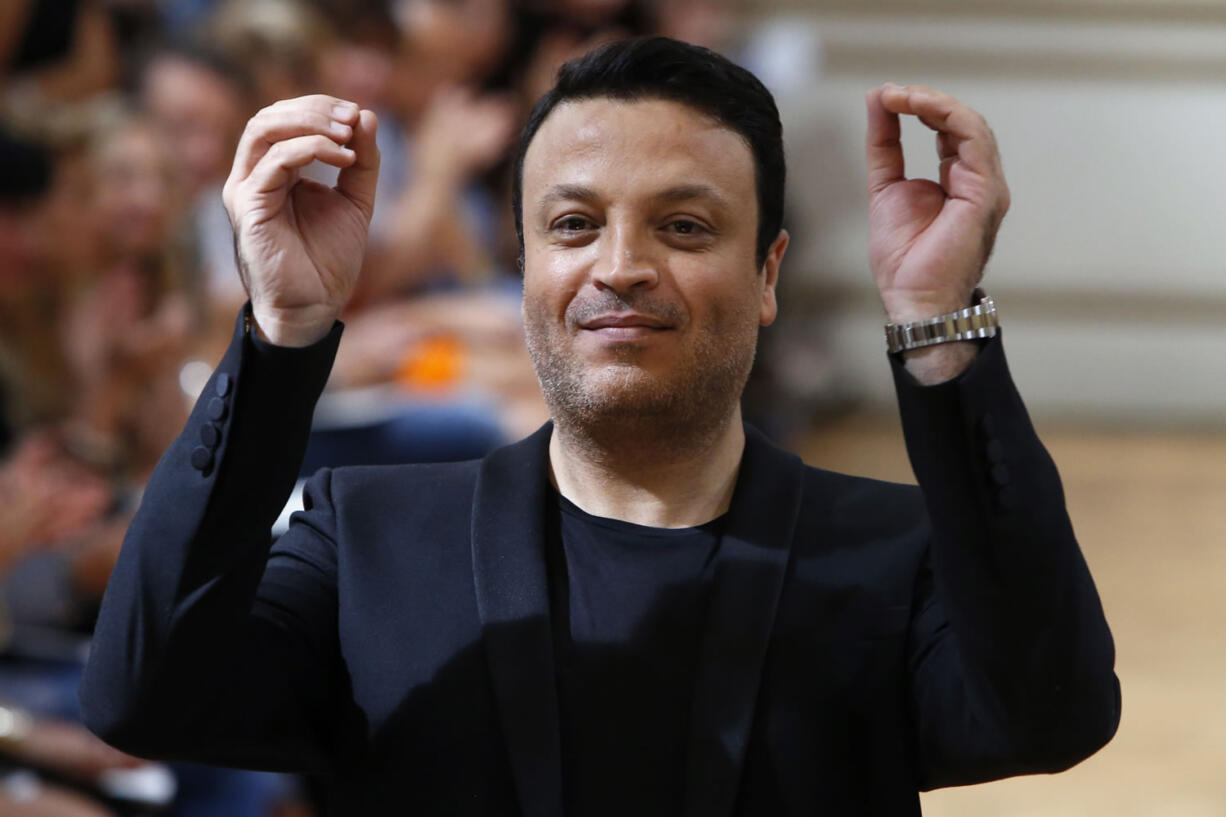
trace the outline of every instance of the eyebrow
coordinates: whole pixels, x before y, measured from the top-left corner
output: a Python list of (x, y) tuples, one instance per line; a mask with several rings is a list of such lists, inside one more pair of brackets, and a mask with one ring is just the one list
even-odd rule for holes
[(560, 201), (577, 201), (591, 203), (600, 200), (598, 194), (590, 188), (581, 185), (561, 184), (552, 187), (540, 200), (537, 210), (542, 216), (550, 206)]
[(730, 209), (727, 200), (718, 190), (708, 185), (695, 183), (675, 186), (655, 194), (654, 198), (664, 202), (675, 202), (699, 199), (706, 199), (718, 207), (725, 209)]
[[(704, 199), (709, 201), (717, 207), (726, 210), (730, 209), (727, 199), (715, 188), (704, 184), (694, 183), (673, 186), (653, 194), (652, 198), (665, 203)], [(552, 187), (542, 198), (538, 207), (538, 213), (542, 213), (549, 207), (559, 201), (576, 201), (588, 203), (599, 201), (601, 197), (595, 190), (582, 185), (560, 184)]]

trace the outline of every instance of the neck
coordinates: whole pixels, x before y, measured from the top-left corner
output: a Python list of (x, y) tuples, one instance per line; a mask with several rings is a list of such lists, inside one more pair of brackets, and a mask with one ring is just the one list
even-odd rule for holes
[(649, 526), (675, 528), (704, 524), (724, 513), (730, 504), (745, 441), (739, 406), (719, 424), (687, 434), (676, 428), (607, 427), (579, 429), (556, 423), (549, 449), (552, 479), (561, 494), (590, 514)]

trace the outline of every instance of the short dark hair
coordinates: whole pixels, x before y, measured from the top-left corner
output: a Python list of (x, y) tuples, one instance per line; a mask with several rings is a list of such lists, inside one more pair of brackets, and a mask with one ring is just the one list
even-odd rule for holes
[(752, 73), (709, 49), (664, 37), (645, 37), (612, 42), (562, 65), (555, 86), (537, 101), (523, 130), (513, 164), (512, 201), (521, 262), (524, 254), (522, 185), (524, 160), (531, 142), (544, 121), (557, 106), (568, 101), (601, 98), (629, 101), (655, 99), (677, 102), (701, 112), (745, 138), (753, 156), (758, 204), (757, 263), (760, 267), (782, 226), (786, 170), (780, 116), (772, 95)]

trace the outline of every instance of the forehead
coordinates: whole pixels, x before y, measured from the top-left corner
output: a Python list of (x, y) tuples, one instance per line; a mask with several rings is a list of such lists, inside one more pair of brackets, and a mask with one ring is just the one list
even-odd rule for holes
[(678, 102), (652, 99), (628, 101), (599, 98), (562, 103), (550, 113), (532, 140), (524, 160), (523, 185), (525, 204), (535, 201), (556, 185), (582, 185), (612, 193), (697, 184), (712, 186), (733, 201), (756, 195), (754, 161), (746, 139), (702, 112)]

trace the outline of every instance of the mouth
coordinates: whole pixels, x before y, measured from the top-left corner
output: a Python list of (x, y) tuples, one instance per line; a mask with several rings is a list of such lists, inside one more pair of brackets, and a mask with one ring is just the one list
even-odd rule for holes
[(611, 313), (593, 317), (580, 322), (579, 326), (581, 330), (593, 333), (600, 337), (612, 341), (627, 340), (639, 340), (673, 328), (671, 324), (664, 320), (652, 316), (635, 313)]
[(611, 313), (593, 317), (580, 322), (580, 328), (590, 330), (618, 328), (668, 329), (672, 327), (667, 321), (647, 315), (636, 313)]

